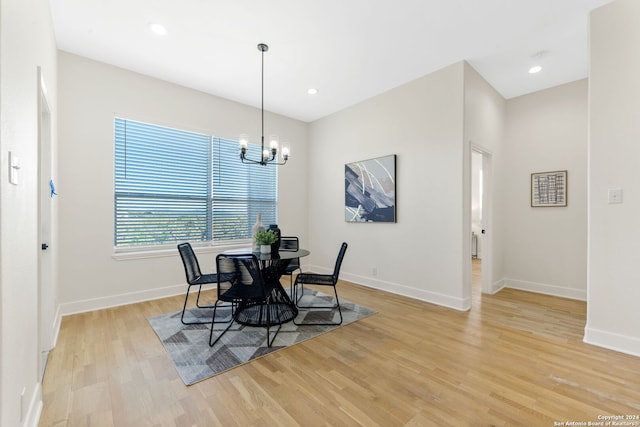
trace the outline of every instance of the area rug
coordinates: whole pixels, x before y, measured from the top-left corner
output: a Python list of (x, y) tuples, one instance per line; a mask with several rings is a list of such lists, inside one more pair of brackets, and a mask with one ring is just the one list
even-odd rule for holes
[[(350, 302), (341, 300), (343, 323), (339, 326), (313, 326), (305, 325), (297, 326), (292, 322), (283, 324), (274, 341), (272, 347), (267, 347), (266, 328), (245, 326), (234, 323), (231, 327), (214, 347), (209, 347), (210, 324), (192, 325), (183, 325), (180, 320), (181, 311), (148, 318), (149, 322), (170, 356), (179, 375), (186, 385), (191, 385), (262, 356), (315, 337), (361, 319), (375, 313), (374, 311)], [(321, 323), (339, 321), (338, 310), (316, 309), (310, 310), (300, 310), (296, 321)], [(306, 288), (301, 305), (329, 305), (333, 301), (333, 297)], [(210, 321), (213, 309), (190, 309), (185, 315), (185, 321)], [(219, 307), (216, 314), (217, 321), (230, 317), (230, 309)], [(226, 328), (227, 323), (215, 323), (214, 334)], [(272, 327), (271, 334), (276, 329)]]

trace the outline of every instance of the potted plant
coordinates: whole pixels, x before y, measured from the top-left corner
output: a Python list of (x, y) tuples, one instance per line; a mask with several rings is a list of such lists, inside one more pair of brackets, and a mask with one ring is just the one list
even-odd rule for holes
[(260, 246), (260, 253), (271, 253), (271, 245), (277, 241), (277, 237), (276, 233), (272, 230), (261, 230), (256, 233), (254, 237), (256, 241)]

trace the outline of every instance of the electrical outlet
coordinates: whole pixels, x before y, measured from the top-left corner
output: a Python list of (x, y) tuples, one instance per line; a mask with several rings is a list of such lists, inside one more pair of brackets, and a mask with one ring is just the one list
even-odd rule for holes
[(608, 203), (611, 204), (617, 204), (622, 203), (622, 189), (620, 188), (609, 188), (608, 191)]
[(377, 268), (378, 267), (374, 266), (372, 268), (372, 274), (373, 276), (377, 276)]

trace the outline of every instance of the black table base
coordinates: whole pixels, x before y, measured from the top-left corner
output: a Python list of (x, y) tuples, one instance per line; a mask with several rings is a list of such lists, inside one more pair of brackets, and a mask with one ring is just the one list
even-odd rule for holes
[(236, 322), (244, 325), (255, 326), (259, 326), (276, 325), (292, 321), (298, 315), (298, 310), (295, 303), (291, 299), (281, 284), (280, 279), (287, 267), (291, 259), (308, 255), (310, 251), (304, 250), (297, 251), (281, 251), (275, 254), (268, 254), (252, 253), (260, 259), (263, 278), (267, 283), (273, 284), (273, 288), (268, 310), (266, 303), (245, 303), (239, 304), (235, 311), (234, 317)]
[(236, 322), (244, 325), (259, 326), (276, 325), (292, 321), (298, 315), (298, 310), (295, 305), (290, 299), (282, 287), (278, 286), (272, 292), (272, 300), (267, 311), (267, 305), (262, 303), (251, 303), (241, 304), (236, 311)]

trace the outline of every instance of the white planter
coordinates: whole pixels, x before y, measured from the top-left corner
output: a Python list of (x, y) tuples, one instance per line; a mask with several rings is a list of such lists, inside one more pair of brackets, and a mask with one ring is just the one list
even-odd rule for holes
[(271, 253), (271, 245), (260, 245), (260, 253), (264, 254), (268, 254)]

